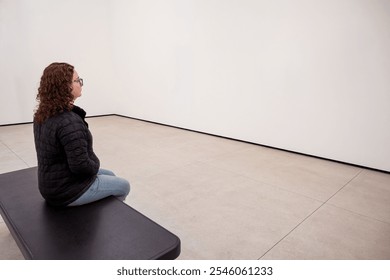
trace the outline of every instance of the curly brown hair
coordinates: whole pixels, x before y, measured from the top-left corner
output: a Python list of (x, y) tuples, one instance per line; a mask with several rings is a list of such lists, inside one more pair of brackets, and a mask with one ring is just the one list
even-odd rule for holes
[(64, 63), (55, 62), (46, 67), (41, 78), (36, 99), (39, 104), (38, 105), (34, 115), (34, 122), (40, 123), (57, 114), (66, 111), (72, 110), (74, 97), (72, 93), (71, 85), (74, 71), (74, 66)]

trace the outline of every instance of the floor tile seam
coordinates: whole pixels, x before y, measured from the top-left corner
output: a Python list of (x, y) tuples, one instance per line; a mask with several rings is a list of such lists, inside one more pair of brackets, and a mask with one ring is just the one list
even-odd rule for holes
[(246, 150), (249, 148), (238, 148), (231, 151), (218, 152), (218, 153), (212, 155), (208, 155), (202, 156), (195, 160), (196, 161), (208, 164), (209, 165), (210, 165), (209, 163), (210, 161), (214, 161), (218, 162), (220, 159), (221, 158), (241, 152)]
[[(233, 150), (225, 152), (223, 152), (216, 154), (210, 156), (206, 159), (203, 161), (218, 161), (219, 159), (220, 158), (229, 155), (233, 155), (239, 153), (244, 152), (251, 149), (251, 147), (249, 147), (250, 144), (246, 144), (249, 145), (246, 147), (238, 147)], [(228, 141), (236, 142), (237, 141), (231, 140)]]
[(6, 149), (10, 150), (10, 149), (1, 138), (0, 140), (0, 145), (3, 145)]
[(270, 248), (257, 259), (260, 260), (269, 252), (274, 248), (286, 238), (293, 232), (302, 224), (307, 220), (322, 207), (326, 203), (323, 203), (306, 216), (306, 217), (295, 226), (286, 234), (278, 241), (271, 246), (271, 248)]
[(23, 161), (24, 164), (28, 167), (30, 167), (28, 163), (22, 158), (12, 149), (6, 144), (7, 143), (2, 142), (4, 146), (12, 152), (16, 157), (22, 161)]
[(269, 183), (270, 182), (263, 181), (245, 174), (238, 171), (233, 171), (227, 168), (224, 168), (217, 165), (219, 164), (211, 164), (207, 161), (202, 162), (204, 163), (215, 168), (219, 168), (221, 170), (241, 176), (271, 187), (275, 187), (281, 190), (282, 190), (295, 194), (323, 203), (327, 202), (330, 199), (340, 191), (353, 180), (362, 172), (366, 169), (358, 169), (358, 174), (354, 174), (356, 175), (341, 187), (332, 195), (327, 199), (325, 201), (317, 198), (311, 197), (307, 195), (297, 192), (292, 191), (282, 185), (277, 185)]
[(155, 172), (157, 173), (153, 173), (150, 175), (145, 176), (141, 176), (140, 175), (139, 180), (146, 180), (153, 177), (162, 175), (162, 174), (171, 172), (173, 171), (182, 169), (193, 164), (195, 162), (193, 161), (189, 161), (191, 162), (187, 162), (180, 166), (174, 167), (161, 171)]
[(292, 191), (291, 190), (279, 185), (270, 184), (269, 182), (262, 181), (258, 179), (236, 171), (232, 171), (228, 169), (209, 164), (207, 162), (203, 162), (203, 163), (223, 171), (236, 175), (260, 184), (265, 185), (270, 188), (276, 188), (283, 191), (297, 195), (298, 195), (311, 200), (316, 201), (322, 204), (326, 202), (325, 201), (315, 198), (305, 195), (304, 194)]
[(295, 192), (289, 191), (291, 190), (284, 189), (278, 186), (267, 183), (268, 182), (261, 181), (252, 177), (246, 175), (239, 172), (230, 170), (219, 166), (218, 165), (214, 165), (207, 162), (198, 161), (198, 163), (204, 164), (210, 167), (212, 167), (224, 172), (232, 174), (236, 176), (244, 178), (253, 182), (259, 183), (263, 185), (265, 185), (270, 188), (275, 188), (275, 187), (281, 190), (296, 194), (302, 196), (303, 196), (312, 200), (315, 200), (321, 203), (324, 202), (301, 194)]
[(213, 155), (209, 156), (204, 156), (204, 159), (200, 159), (200, 161), (205, 161), (203, 162), (211, 161), (215, 161), (219, 158), (221, 158), (232, 155), (237, 154), (244, 151), (248, 149), (249, 148), (237, 148), (237, 149), (230, 151), (219, 152)]
[(359, 175), (364, 170), (360, 170), (355, 176), (346, 183), (336, 192), (318, 207), (311, 213), (300, 222), (293, 228), (284, 236), (269, 249), (262, 255), (257, 259), (259, 260), (261, 259), (269, 252), (286, 238), (299, 227), (307, 220), (311, 217), (320, 209), (326, 205), (327, 205), (328, 201), (344, 188)]
[(270, 188), (276, 188), (282, 191), (297, 195), (302, 197), (305, 198), (321, 203), (321, 204), (325, 202), (321, 200), (298, 192), (292, 191), (291, 190), (284, 187), (285, 186), (271, 184), (267, 182), (259, 180), (255, 178), (245, 175), (237, 173), (236, 174), (258, 183), (265, 185)]
[(324, 202), (324, 204), (328, 203), (328, 201), (329, 201), (340, 192), (346, 187), (360, 175), (364, 170), (365, 169), (361, 169), (349, 180), (339, 189)]
[(260, 183), (265, 184), (269, 186), (278, 188), (278, 189), (282, 190), (298, 195), (302, 196), (309, 199), (317, 201), (323, 204), (327, 203), (328, 201), (344, 188), (358, 176), (359, 176), (362, 171), (363, 173), (363, 169), (356, 173), (353, 178), (349, 180), (343, 185), (333, 194), (325, 200), (323, 200), (316, 198), (297, 192), (292, 191), (289, 189), (288, 189), (282, 185), (277, 185), (271, 184), (267, 182), (259, 180), (256, 178), (251, 177), (247, 175), (241, 175), (243, 176), (253, 180)]
[(139, 180), (144, 181), (142, 180), (147, 180), (150, 178), (162, 175), (162, 174), (172, 172), (176, 170), (179, 170), (184, 169), (191, 166), (195, 164), (199, 164), (206, 165), (228, 173), (232, 173), (239, 176), (243, 177), (245, 177), (237, 173), (232, 172), (216, 166), (211, 165), (206, 162), (204, 162), (200, 160), (192, 160), (194, 161), (189, 161), (180, 166), (174, 167), (171, 168), (163, 171), (160, 171), (156, 173), (146, 176), (139, 177)]
[(390, 226), (390, 222), (386, 221), (370, 216), (364, 214), (348, 209), (341, 206), (336, 205), (332, 203), (327, 203), (325, 204), (342, 210), (343, 210), (348, 212), (362, 217), (367, 219), (372, 220), (386, 224)]

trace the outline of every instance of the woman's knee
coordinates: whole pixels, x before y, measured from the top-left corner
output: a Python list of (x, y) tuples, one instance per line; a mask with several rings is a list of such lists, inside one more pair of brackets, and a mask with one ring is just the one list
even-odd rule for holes
[(117, 196), (120, 200), (125, 201), (130, 191), (130, 183), (126, 180), (122, 178), (117, 178), (120, 179), (120, 190), (121, 194), (117, 195)]
[(130, 190), (131, 189), (130, 184), (126, 179), (121, 179), (123, 180), (122, 184), (122, 188), (125, 196), (127, 196), (129, 194)]

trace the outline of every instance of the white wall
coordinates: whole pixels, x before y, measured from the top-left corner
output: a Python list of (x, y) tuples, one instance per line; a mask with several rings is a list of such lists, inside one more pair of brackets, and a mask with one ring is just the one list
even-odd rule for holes
[(117, 113), (134, 117), (257, 143), (374, 168), (390, 171), (390, 52), (390, 1), (384, 0), (316, 0), (278, 0), (274, 1), (256, 0), (142, 0), (136, 1), (116, 1), (113, 10), (113, 40), (116, 75), (121, 81), (121, 103)]
[[(76, 103), (84, 107), (90, 115), (116, 112), (116, 95), (112, 66), (110, 31), (110, 23), (105, 0), (62, 1), (58, 0), (0, 0), (0, 96), (0, 124), (27, 122), (32, 121), (33, 111), (36, 106), (35, 99), (41, 75), (45, 67), (54, 61), (67, 62), (75, 66), (79, 74), (84, 80), (83, 96)], [(115, 102), (106, 102), (114, 97)]]
[(384, 0), (273, 0), (133, 0), (97, 1), (1, 0), (0, 5), (0, 89), (1, 99), (7, 101), (0, 103), (0, 124), (31, 121), (36, 90), (43, 68), (52, 61), (67, 61), (73, 64), (85, 80), (84, 95), (78, 102), (90, 115), (115, 113), (238, 139), (379, 169), (390, 171), (390, 112), (388, 108), (390, 103), (390, 1)]

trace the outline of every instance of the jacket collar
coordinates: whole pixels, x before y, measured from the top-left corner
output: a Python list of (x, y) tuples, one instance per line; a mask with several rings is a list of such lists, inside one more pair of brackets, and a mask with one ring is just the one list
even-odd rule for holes
[(72, 112), (73, 112), (80, 116), (83, 121), (88, 128), (88, 124), (85, 120), (86, 112), (81, 108), (75, 105), (74, 104), (72, 108)]
[(86, 115), (86, 112), (81, 108), (75, 105), (73, 105), (72, 110), (73, 112), (77, 114), (84, 120)]

